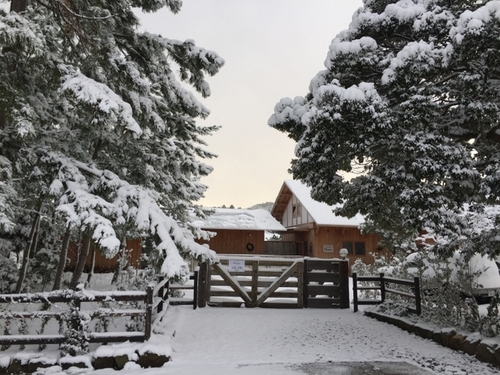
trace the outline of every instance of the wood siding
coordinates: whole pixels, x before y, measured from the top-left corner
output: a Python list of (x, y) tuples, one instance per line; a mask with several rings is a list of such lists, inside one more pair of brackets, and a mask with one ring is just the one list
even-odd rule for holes
[(289, 231), (281, 237), (285, 241), (293, 241), (300, 245), (300, 251), (298, 251), (298, 255), (320, 258), (324, 259), (333, 258), (340, 258), (339, 252), (342, 247), (344, 242), (363, 242), (365, 245), (365, 255), (350, 254), (348, 256), (351, 266), (358, 257), (366, 264), (373, 264), (374, 258), (370, 253), (377, 255), (388, 255), (387, 250), (379, 248), (378, 244), (380, 240), (379, 236), (375, 234), (361, 234), (358, 228), (346, 227), (328, 227), (319, 227), (306, 231)]
[[(140, 259), (142, 254), (142, 246), (141, 239), (127, 240), (126, 245), (128, 260), (128, 265), (140, 269), (141, 265)], [(96, 248), (96, 259), (94, 271), (97, 273), (102, 272), (102, 273), (114, 271), (116, 269), (119, 255), (108, 259), (102, 254), (99, 248)], [(69, 247), (67, 256), (69, 263), (66, 268), (66, 270), (73, 270), (79, 255), (78, 252), (78, 244), (72, 242)], [(90, 268), (92, 252), (90, 251), (85, 264), (85, 272), (88, 272)]]
[[(358, 228), (338, 227), (320, 227), (316, 230), (310, 232), (313, 236), (312, 240), (313, 246), (313, 252), (310, 256), (321, 258), (340, 258), (339, 252), (344, 242), (365, 242), (365, 255), (348, 254), (348, 258), (351, 265), (356, 259), (360, 258), (365, 264), (372, 264), (374, 259), (370, 254), (371, 253), (377, 254), (386, 252), (379, 248), (378, 244), (380, 240), (380, 236), (373, 234), (361, 234)], [(324, 252), (324, 245), (329, 245), (333, 247), (333, 252)]]
[[(220, 254), (264, 254), (265, 250), (264, 244), (265, 240), (264, 231), (252, 230), (230, 230), (219, 229), (215, 230), (209, 230), (209, 231), (218, 233), (209, 241), (199, 240), (198, 243), (204, 244), (208, 244), (210, 248)], [(246, 248), (252, 245), (254, 250), (250, 251)]]
[[(282, 225), (286, 228), (295, 226), (299, 226), (308, 224), (312, 224), (314, 221), (305, 208), (300, 202), (294, 194), (289, 201), (283, 215), (282, 221)], [(298, 213), (293, 211), (295, 207), (301, 211)]]

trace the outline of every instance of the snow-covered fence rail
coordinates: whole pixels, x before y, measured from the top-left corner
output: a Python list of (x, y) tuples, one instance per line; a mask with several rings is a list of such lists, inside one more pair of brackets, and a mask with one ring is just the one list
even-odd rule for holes
[[(9, 308), (0, 309), (0, 319), (6, 320), (19, 319), (23, 320), (46, 319), (56, 319), (59, 323), (59, 334), (35, 334), (28, 332), (17, 335), (5, 334), (0, 336), (0, 345), (7, 347), (11, 345), (62, 344), (67, 341), (63, 326), (66, 321), (72, 328), (83, 327), (88, 320), (103, 318), (130, 317), (144, 317), (144, 332), (135, 331), (119, 332), (91, 332), (85, 333), (85, 339), (91, 343), (105, 343), (130, 341), (135, 342), (142, 342), (148, 340), (151, 335), (151, 330), (154, 284), (149, 284), (146, 291), (117, 291), (105, 292), (81, 290), (62, 290), (45, 293), (7, 294), (0, 294), (0, 304), (17, 305), (25, 308), (29, 305), (38, 304), (43, 304), (43, 311), (13, 311)], [(126, 309), (98, 308), (91, 311), (85, 311), (81, 309), (83, 303), (103, 302), (107, 303), (116, 302), (144, 302), (144, 309)], [(68, 308), (61, 308), (60, 303), (67, 304)], [(49, 309), (55, 306), (54, 311)], [(71, 313), (77, 310), (77, 314)]]
[[(353, 284), (353, 298), (354, 312), (358, 312), (358, 305), (374, 305), (384, 303), (387, 294), (394, 294), (414, 300), (415, 308), (409, 307), (407, 311), (420, 315), (421, 311), (420, 280), (418, 277), (414, 277), (414, 281), (387, 277), (385, 277), (384, 273), (380, 273), (379, 276), (358, 276), (356, 272), (352, 274)], [(366, 299), (359, 299), (357, 293), (362, 290), (370, 290), (379, 291), (380, 298)], [(411, 292), (409, 292), (387, 287), (389, 284), (408, 286)], [(358, 282), (367, 282), (372, 284), (370, 285), (358, 285)]]
[[(171, 283), (162, 276), (158, 277), (158, 283), (155, 289), (157, 297), (159, 297), (158, 301), (155, 306), (157, 313), (161, 313), (165, 309), (164, 304), (173, 305), (193, 305), (193, 309), (197, 309), (198, 293), (198, 271), (194, 271), (194, 273), (190, 275), (189, 281), (184, 284)], [(192, 298), (181, 296), (177, 296), (173, 295), (176, 291), (181, 292), (188, 290), (192, 290)]]

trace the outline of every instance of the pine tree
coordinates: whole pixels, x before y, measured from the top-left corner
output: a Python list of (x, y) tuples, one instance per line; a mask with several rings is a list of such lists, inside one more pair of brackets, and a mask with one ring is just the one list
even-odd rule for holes
[[(411, 238), (424, 231), (447, 237), (450, 247), (459, 246), (465, 237), (475, 250), (500, 255), (498, 216), (490, 215), (489, 225), (471, 229), (469, 213), (485, 216), (485, 208), (500, 202), (500, 85), (500, 5), (499, 1), (392, 0), (364, 0), (364, 6), (355, 13), (348, 29), (337, 36), (331, 43), (324, 69), (312, 79), (309, 92), (305, 97), (285, 98), (278, 103), (269, 121), (270, 126), (286, 133), (298, 143), (291, 170), (294, 176), (311, 186), (313, 198), (332, 204), (344, 202), (339, 214), (351, 216), (358, 212), (366, 215), (367, 227), (383, 234), (388, 244)], [(352, 179), (346, 178), (346, 173), (355, 173)]]
[[(209, 112), (185, 86), (190, 85), (204, 97), (211, 93), (204, 76), (216, 74), (225, 61), (215, 53), (198, 47), (191, 41), (178, 41), (139, 31), (139, 20), (132, 7), (149, 13), (165, 7), (176, 13), (182, 3), (178, 0), (152, 1), (146, 0), (109, 2), (76, 0), (12, 1), (12, 12), (0, 14), (0, 45), (2, 53), (0, 65), (0, 161), (12, 170), (12, 193), (7, 196), (0, 191), (0, 219), (3, 223), (21, 225), (19, 218), (29, 212), (32, 222), (37, 214), (41, 220), (51, 220), (53, 225), (39, 225), (40, 229), (57, 226), (61, 242), (68, 230), (94, 243), (108, 256), (115, 256), (120, 244), (118, 233), (151, 234), (164, 259), (161, 269), (168, 277), (185, 277), (188, 268), (182, 258), (193, 257), (209, 261), (214, 259), (214, 253), (195, 243), (189, 222), (189, 211), (201, 211), (195, 204), (207, 188), (198, 180), (212, 171), (210, 167), (199, 161), (215, 156), (204, 149), (205, 144), (201, 138), (217, 128), (196, 126), (195, 118), (208, 116)], [(3, 208), (2, 199), (14, 199), (15, 212), (11, 214)], [(41, 201), (40, 211), (35, 209)]]

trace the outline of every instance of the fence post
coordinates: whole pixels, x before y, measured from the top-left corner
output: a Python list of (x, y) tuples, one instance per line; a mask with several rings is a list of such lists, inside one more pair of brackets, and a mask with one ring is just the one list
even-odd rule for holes
[[(161, 299), (160, 300), (157, 307), (157, 313), (159, 313), (163, 311), (164, 291), (164, 285), (161, 285), (158, 291), (158, 292), (157, 296)], [(163, 276), (158, 276), (158, 284), (160, 284), (163, 282), (164, 278)]]
[(198, 307), (202, 308), (206, 307), (207, 299), (208, 269), (209, 266), (207, 262), (199, 264), (198, 284), (198, 288), (197, 303)]
[(353, 285), (353, 298), (354, 312), (357, 312), (358, 310), (358, 301), (357, 278), (357, 273), (355, 272), (352, 273)]
[(380, 273), (380, 282), (381, 298), (382, 304), (385, 300), (385, 286), (384, 277), (384, 273)]
[(257, 307), (258, 286), (259, 272), (259, 261), (254, 260), (253, 262), (252, 260), (252, 280), (251, 295), (252, 307)]
[(421, 302), (420, 285), (420, 281), (419, 277), (414, 277), (414, 281), (415, 289), (414, 294), (415, 292), (416, 311), (417, 315), (420, 315), (421, 313)]
[(303, 304), (304, 308), (308, 308), (308, 281), (309, 283), (308, 276), (308, 260), (306, 257), (303, 262)]
[(81, 302), (78, 297), (74, 295), (73, 298), (73, 304), (75, 311), (75, 313), (72, 320), (72, 326), (75, 331), (80, 331), (81, 327), (82, 328), (80, 315), (81, 309)]
[(194, 271), (193, 291), (193, 309), (195, 309), (197, 308), (198, 296), (198, 275), (199, 271), (197, 270)]
[(304, 306), (304, 298), (303, 300), (304, 292), (304, 275), (303, 277), (304, 271), (304, 262), (298, 262), (297, 265), (298, 269), (297, 270), (297, 280), (298, 284), (297, 293), (297, 302), (298, 308), (303, 308)]
[(340, 286), (339, 284), (340, 290), (340, 308), (349, 308), (349, 302), (350, 304), (349, 295), (349, 264), (348, 260), (342, 260), (339, 262)]
[(149, 284), (147, 288), (145, 301), (146, 303), (145, 327), (145, 331), (144, 338), (145, 336), (145, 341), (149, 340), (151, 336), (152, 324), (152, 318), (153, 298), (154, 284)]

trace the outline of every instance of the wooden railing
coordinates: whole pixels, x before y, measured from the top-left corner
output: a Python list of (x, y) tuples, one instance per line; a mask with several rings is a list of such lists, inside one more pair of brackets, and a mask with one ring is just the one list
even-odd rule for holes
[[(197, 308), (198, 294), (198, 271), (194, 271), (190, 276), (189, 280), (193, 280), (193, 284), (182, 284), (172, 283), (164, 278), (163, 276), (158, 276), (157, 291), (156, 295), (160, 298), (158, 304), (156, 305), (157, 313), (159, 313), (163, 311), (165, 307), (164, 304), (173, 305), (192, 305), (194, 310)], [(193, 290), (193, 297), (189, 299), (185, 298), (170, 297), (171, 291), (175, 290)]]
[(349, 308), (349, 290), (348, 267), (348, 261), (344, 260), (313, 259), (309, 258), (304, 258), (304, 294), (303, 299), (305, 308)]
[[(70, 303), (78, 312), (77, 317), (72, 316), (71, 323), (74, 328), (81, 324), (82, 317), (89, 316), (93, 319), (104, 317), (136, 317), (145, 316), (144, 332), (92, 332), (86, 337), (89, 343), (106, 343), (130, 341), (135, 342), (142, 342), (148, 340), (151, 335), (151, 328), (154, 284), (150, 284), (145, 291), (118, 291), (108, 292), (88, 291), (84, 290), (80, 291), (63, 290), (46, 293), (24, 294), (0, 294), (0, 304), (18, 304), (22, 305), (33, 304), (44, 304), (46, 308), (41, 311), (6, 311), (0, 312), (0, 319), (57, 319), (61, 325), (70, 312)], [(63, 344), (67, 337), (63, 334), (28, 334), (10, 335), (0, 335), (0, 342), (1, 346), (40, 344)], [(101, 308), (90, 311), (81, 311), (81, 304), (87, 302), (116, 302), (122, 301), (131, 302), (135, 301), (144, 302), (144, 309), (109, 309)], [(52, 312), (47, 308), (59, 303), (67, 304), (67, 309), (62, 309), (60, 305), (55, 305), (59, 308)]]
[(198, 306), (239, 307), (243, 305), (247, 307), (298, 308), (308, 307), (313, 308), (349, 308), (348, 267), (347, 261), (336, 259), (320, 259), (296, 257), (277, 257), (262, 255), (254, 256), (232, 255), (220, 255), (220, 263), (209, 265), (200, 263), (199, 290)]
[(199, 306), (240, 307), (242, 304), (247, 307), (273, 307), (302, 308), (302, 288), (303, 284), (302, 269), (303, 260), (299, 258), (287, 258), (267, 256), (243, 256), (219, 255), (220, 262), (209, 266), (205, 264), (200, 264), (200, 292), (201, 296)]
[[(394, 294), (414, 300), (415, 308), (408, 307), (408, 311), (418, 315), (421, 314), (420, 280), (421, 279), (415, 276), (413, 281), (389, 277), (385, 277), (383, 272), (378, 275), (380, 276), (359, 276), (355, 273), (352, 274), (353, 284), (353, 298), (354, 312), (358, 312), (358, 305), (374, 305), (383, 303), (386, 299), (386, 294)], [(370, 290), (379, 291), (380, 298), (364, 299), (358, 299), (358, 290)], [(402, 285), (410, 287), (411, 292), (406, 292), (392, 288), (388, 288), (386, 284)], [(375, 283), (371, 285), (358, 285), (358, 282), (364, 282)]]

